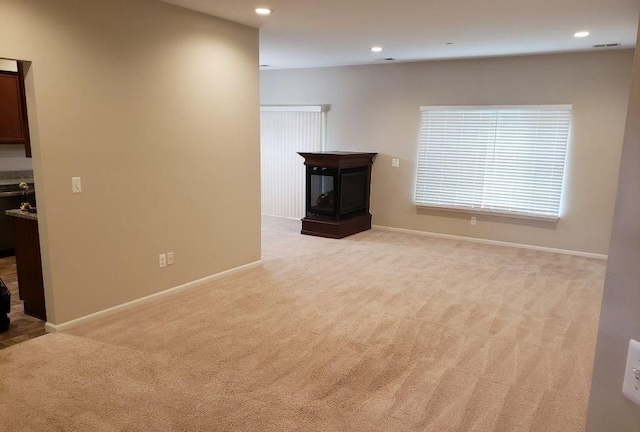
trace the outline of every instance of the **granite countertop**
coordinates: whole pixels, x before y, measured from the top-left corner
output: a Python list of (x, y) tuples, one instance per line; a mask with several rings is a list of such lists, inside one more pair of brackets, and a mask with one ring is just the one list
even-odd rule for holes
[(29, 170), (25, 170), (21, 171), (0, 171), (0, 185), (17, 184), (21, 182), (32, 183), (34, 182), (33, 177), (33, 171)]
[(32, 213), (27, 211), (23, 211), (19, 209), (13, 209), (11, 210), (7, 210), (6, 209), (5, 214), (9, 216), (21, 218), (30, 220), (34, 220), (37, 221), (37, 213)]

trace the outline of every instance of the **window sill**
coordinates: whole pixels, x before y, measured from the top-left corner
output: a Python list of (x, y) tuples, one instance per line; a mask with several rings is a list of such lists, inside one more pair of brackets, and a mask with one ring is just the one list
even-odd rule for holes
[(512, 213), (497, 211), (450, 206), (440, 206), (434, 205), (414, 204), (418, 209), (447, 211), (466, 213), (511, 218), (534, 220), (549, 222), (559, 222), (559, 217), (521, 213)]

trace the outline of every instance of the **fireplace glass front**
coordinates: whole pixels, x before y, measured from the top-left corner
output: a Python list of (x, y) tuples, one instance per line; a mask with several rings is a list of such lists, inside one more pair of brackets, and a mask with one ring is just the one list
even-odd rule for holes
[(366, 210), (366, 203), (367, 197), (366, 193), (367, 183), (367, 170), (365, 169), (344, 170), (341, 174), (340, 179), (341, 186), (340, 187), (340, 215), (345, 215), (356, 212)]
[(314, 167), (309, 174), (309, 197), (308, 210), (309, 216), (326, 216), (331, 218), (335, 217), (337, 213), (336, 204), (336, 194), (335, 189), (337, 181), (336, 174), (333, 170), (321, 169)]
[(368, 174), (367, 167), (338, 170), (338, 169), (323, 167), (308, 167), (307, 173), (308, 177), (307, 216), (325, 219), (338, 220), (359, 213), (367, 211), (367, 196)]

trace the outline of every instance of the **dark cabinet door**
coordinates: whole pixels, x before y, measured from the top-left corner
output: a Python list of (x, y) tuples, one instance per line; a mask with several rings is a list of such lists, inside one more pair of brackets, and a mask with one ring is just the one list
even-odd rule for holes
[(24, 309), (25, 313), (40, 319), (46, 321), (46, 310), (40, 249), (38, 225), (37, 221), (17, 217), (13, 217), (14, 221), (15, 241), (15, 253), (18, 281), (19, 297), (24, 303)]
[(12, 72), (0, 71), (0, 144), (21, 144), (25, 146), (26, 155), (31, 158), (31, 153), (27, 120), (26, 103), (21, 67), (19, 65), (19, 72)]

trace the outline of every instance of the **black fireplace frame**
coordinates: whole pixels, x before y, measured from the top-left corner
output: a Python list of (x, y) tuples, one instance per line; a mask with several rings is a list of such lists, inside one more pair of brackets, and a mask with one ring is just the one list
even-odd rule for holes
[[(368, 203), (370, 190), (368, 178), (369, 174), (367, 167), (358, 167), (343, 169), (327, 167), (311, 166), (306, 166), (306, 217), (333, 220), (339, 220), (351, 217), (358, 214), (367, 213), (369, 209)], [(331, 177), (333, 186), (331, 200), (333, 204), (331, 211), (318, 207), (317, 203), (314, 205), (317, 193), (314, 193), (314, 177)], [(357, 197), (359, 204), (354, 207), (346, 207), (345, 198), (352, 198), (346, 196), (349, 191), (345, 191), (346, 182), (344, 178), (354, 174), (363, 174), (365, 179), (361, 192), (361, 196)]]

